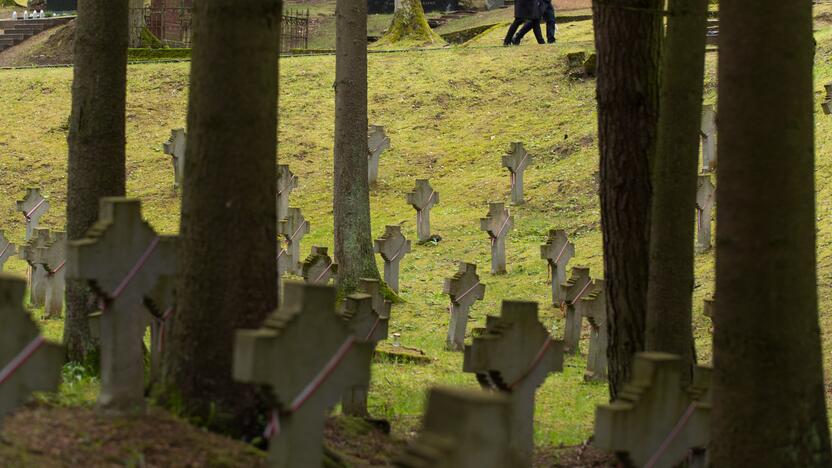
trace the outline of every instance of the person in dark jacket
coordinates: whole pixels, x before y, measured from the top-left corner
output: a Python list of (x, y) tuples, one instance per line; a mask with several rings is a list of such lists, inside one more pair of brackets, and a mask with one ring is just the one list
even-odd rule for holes
[[(555, 11), (551, 0), (539, 0), (538, 6), (541, 11), (541, 15), (544, 19), (546, 24), (546, 30), (547, 42), (551, 44), (555, 43), (556, 25)], [(519, 45), (522, 39), (529, 30), (533, 29), (537, 26), (535, 34), (539, 45), (544, 43), (540, 34), (536, 34), (539, 29), (539, 20), (527, 21), (514, 37), (512, 41), (514, 45)]]
[(541, 10), (538, 6), (538, 0), (515, 0), (514, 9), (514, 14), (515, 18), (508, 30), (504, 42), (505, 46), (515, 44), (513, 40), (518, 28), (525, 23), (532, 23), (530, 28), (534, 30), (535, 35), (539, 43), (543, 43), (543, 38), (541, 29), (539, 24), (539, 20), (541, 16)]

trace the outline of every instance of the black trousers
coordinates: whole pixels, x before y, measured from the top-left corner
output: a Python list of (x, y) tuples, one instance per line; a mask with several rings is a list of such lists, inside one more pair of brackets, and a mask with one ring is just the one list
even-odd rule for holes
[[(546, 32), (548, 42), (551, 43), (555, 42), (555, 33), (556, 29), (555, 16), (555, 11), (551, 3), (547, 1), (546, 8), (543, 12), (543, 17), (546, 23)], [(540, 28), (539, 21), (535, 20), (530, 20), (526, 22), (513, 39), (513, 44), (519, 44), (524, 36), (531, 30), (534, 30), (536, 39), (539, 44), (543, 44), (542, 32)]]
[(512, 44), (514, 36), (518, 28), (526, 22), (526, 20), (521, 18), (515, 18), (508, 30), (506, 36), (504, 40), (504, 45), (508, 45)]

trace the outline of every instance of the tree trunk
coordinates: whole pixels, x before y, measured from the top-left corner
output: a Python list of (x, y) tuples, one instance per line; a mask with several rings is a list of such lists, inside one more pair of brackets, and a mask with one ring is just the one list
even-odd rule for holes
[(259, 327), (268, 314), (277, 307), (276, 234), (276, 176), (278, 60), (282, 2), (278, 0), (239, 0), (235, 2), (195, 2), (193, 13), (193, 57), (191, 71), (186, 166), (184, 174), (177, 288), (177, 310), (173, 317), (171, 341), (165, 359), (163, 400), (218, 431), (235, 436), (251, 437), (260, 434), (263, 403), (252, 385), (237, 384), (232, 377), (233, 346), (236, 329)]
[(719, 74), (719, 165), (717, 191), (718, 209), (716, 257), (717, 296), (714, 317), (714, 359), (711, 458), (712, 466), (799, 467), (832, 467), (832, 458), (825, 401), (817, 297), (815, 212), (812, 1), (759, 0), (750, 8), (747, 2), (722, 2), (721, 7)]
[(608, 355), (610, 394), (614, 398), (623, 384), (629, 380), (633, 353), (645, 350), (645, 325), (648, 277), (651, 191), (650, 162), (655, 152), (659, 101), (658, 71), (661, 42), (661, 0), (621, 0), (614, 3), (592, 3), (598, 63), (597, 99), (598, 105), (600, 164), (600, 189), (609, 335)]
[(681, 356), (689, 372), (685, 377), (691, 379), (695, 358), (691, 316), (694, 277), (693, 254), (696, 191), (699, 148), (699, 132), (702, 110), (706, 29), (708, 0), (669, 0), (670, 13), (662, 58), (662, 74), (657, 152), (653, 167), (653, 188), (646, 340), (646, 350), (667, 352)]
[(357, 286), (360, 278), (380, 278), (375, 260), (372, 241), (368, 175), (368, 148), (367, 133), (368, 129), (367, 98), (367, 2), (362, 0), (338, 0), (336, 7), (336, 94), (334, 160), (334, 234), (335, 256), (339, 265), (338, 276), (338, 287), (341, 292), (352, 292)]
[[(125, 196), (125, 131), (126, 77), (128, 28), (128, 0), (84, 0), (79, 2), (75, 36), (72, 101), (68, 140), (67, 207), (67, 240), (82, 239), (98, 217), (100, 198), (107, 196)], [(91, 293), (84, 281), (68, 281), (66, 291), (66, 314), (64, 337), (69, 360), (84, 362), (95, 346), (90, 336), (87, 317), (93, 310)]]
[(395, 5), (395, 11), (389, 27), (387, 31), (377, 44), (392, 44), (403, 41), (409, 41), (414, 43), (414, 45), (435, 44), (444, 44), (445, 41), (436, 33), (432, 29), (429, 25), (420, 0), (396, 0)]

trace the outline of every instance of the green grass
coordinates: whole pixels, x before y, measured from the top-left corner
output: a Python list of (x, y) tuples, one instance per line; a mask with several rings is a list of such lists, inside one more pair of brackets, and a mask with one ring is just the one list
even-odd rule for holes
[[(487, 288), (485, 300), (473, 307), (469, 329), (483, 325), (486, 314), (497, 314), (504, 298), (539, 301), (542, 321), (562, 335), (562, 312), (550, 306), (545, 262), (539, 259), (538, 247), (549, 228), (565, 228), (576, 244), (577, 255), (572, 264), (590, 265), (595, 276), (602, 276), (600, 216), (593, 174), (598, 166), (594, 83), (566, 79), (565, 52), (591, 49), (591, 21), (562, 26), (560, 43), (553, 47), (528, 44), (513, 48), (475, 47), (370, 55), (369, 122), (386, 126), (393, 145), (381, 158), (380, 183), (371, 193), (374, 235), (381, 235), (385, 225), (403, 222), (405, 235), (415, 239), (415, 213), (404, 201), (416, 178), (429, 178), (442, 199), (432, 212), (433, 231), (444, 238), (437, 246), (417, 246), (401, 265), (402, 304), (393, 308), (391, 332), (401, 332), (403, 344), (424, 349), (436, 361), (426, 366), (385, 363), (375, 364), (370, 404), (372, 414), (392, 419), (396, 432), (414, 431), (422, 412), (425, 392), (434, 383), (476, 387), (474, 377), (461, 373), (462, 355), (443, 351), (448, 321), (447, 298), (441, 293), (443, 279), (454, 273), (458, 260), (477, 262)], [(71, 69), (0, 71), (0, 145), (2, 149), (0, 188), (6, 202), (0, 205), (0, 226), (14, 242), (23, 241), (23, 223), (13, 204), (27, 186), (42, 186), (53, 205), (42, 224), (54, 228), (63, 226), (66, 183), (66, 122), (70, 110)], [(334, 110), (334, 56), (311, 56), (281, 59), (279, 162), (288, 164), (301, 180), (290, 204), (302, 208), (313, 229), (301, 247), (306, 253), (312, 245), (332, 246), (332, 157)], [(128, 195), (142, 199), (145, 216), (158, 231), (170, 234), (178, 231), (180, 201), (172, 189), (173, 177), (169, 158), (160, 151), (172, 128), (185, 126), (189, 63), (129, 66), (127, 115)], [(575, 444), (591, 434), (594, 405), (607, 400), (606, 386), (582, 382), (585, 357), (568, 358), (564, 373), (551, 376), (537, 394), (536, 441), (540, 444)], [(478, 227), (490, 201), (508, 200), (509, 177), (499, 160), (512, 141), (522, 141), (536, 160), (526, 173), (526, 204), (511, 208), (516, 226), (508, 241), (508, 275), (488, 275), (489, 241)], [(830, 350), (832, 247), (830, 216), (832, 161), (832, 119), (817, 111), (819, 273), (825, 350)], [(694, 321), (699, 355), (707, 363), (711, 355), (709, 323), (701, 314), (702, 298), (713, 293), (713, 254), (697, 255)], [(827, 27), (818, 33), (817, 90), (832, 77), (832, 33)], [(68, 402), (88, 401), (94, 397), (94, 381), (61, 389)], [(707, 102), (714, 102), (716, 54), (708, 54)], [(49, 338), (60, 338), (60, 322), (43, 323)], [(22, 261), (12, 260), (6, 269), (19, 273), (26, 271)], [(482, 38), (484, 46), (500, 40), (501, 30)], [(824, 353), (828, 370), (832, 355)]]

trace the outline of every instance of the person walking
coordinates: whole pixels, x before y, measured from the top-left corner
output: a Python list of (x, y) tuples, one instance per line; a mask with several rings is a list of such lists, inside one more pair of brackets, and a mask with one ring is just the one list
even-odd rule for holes
[[(538, 7), (541, 11), (540, 15), (544, 18), (546, 25), (546, 31), (547, 41), (550, 45), (556, 42), (556, 22), (555, 11), (551, 0), (539, 0)], [(513, 45), (519, 45), (525, 35), (530, 30), (534, 29), (538, 44), (543, 44), (542, 35), (537, 32), (540, 31), (539, 20), (528, 20), (512, 39)]]
[(539, 22), (541, 15), (541, 10), (538, 6), (538, 0), (515, 0), (514, 9), (514, 14), (515, 18), (508, 30), (503, 43), (506, 46), (519, 44), (519, 41), (515, 42), (515, 34), (520, 26), (526, 24), (531, 23), (530, 29), (533, 29), (536, 37), (539, 43), (543, 43), (543, 37)]

